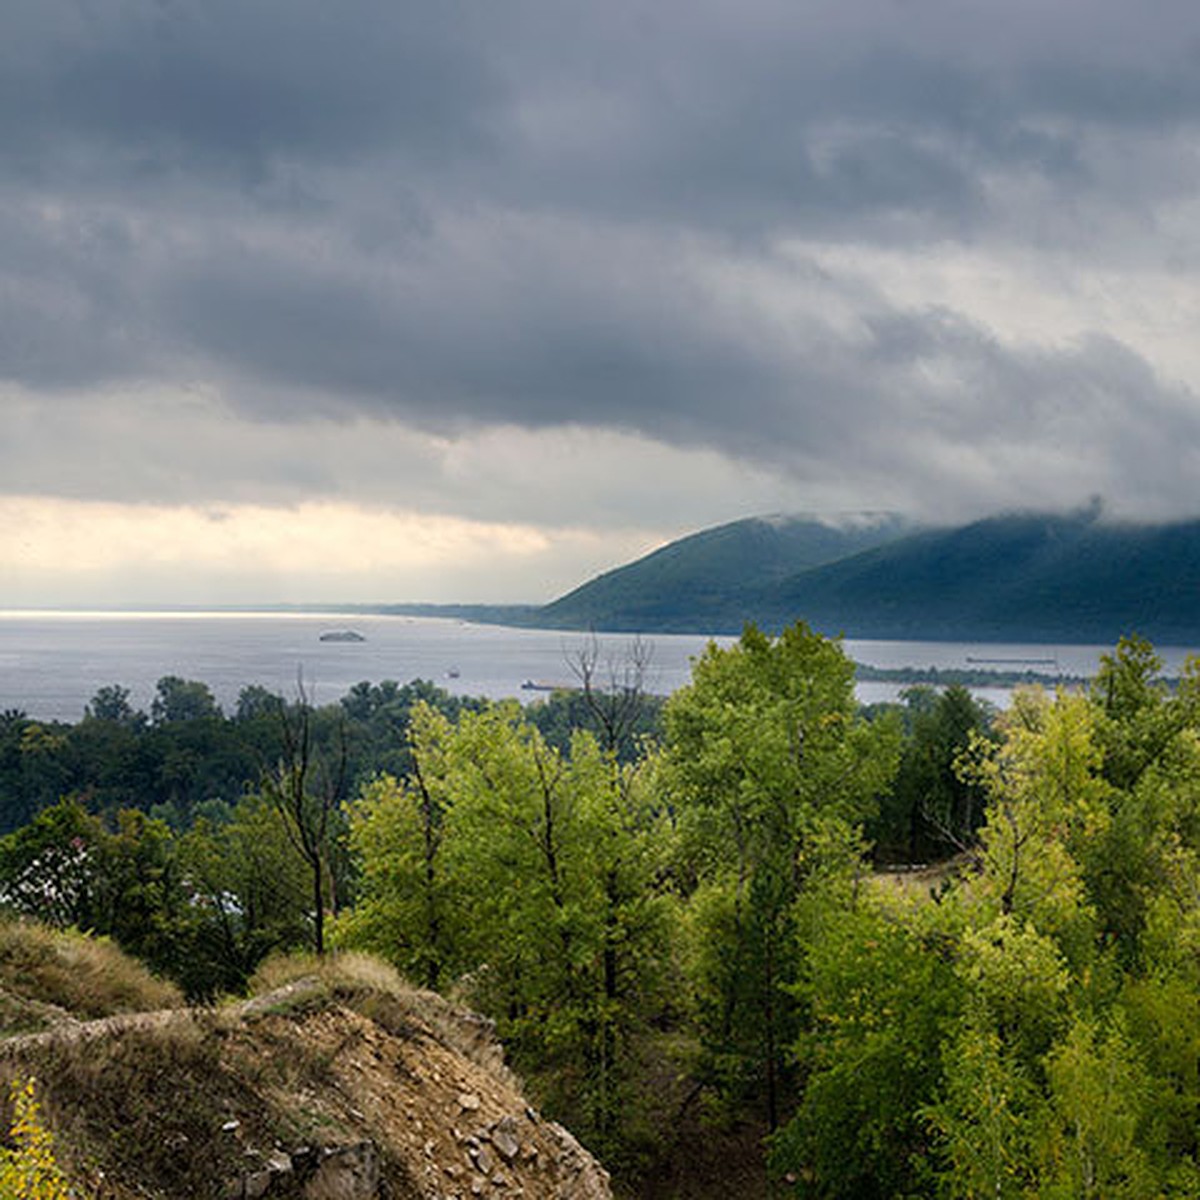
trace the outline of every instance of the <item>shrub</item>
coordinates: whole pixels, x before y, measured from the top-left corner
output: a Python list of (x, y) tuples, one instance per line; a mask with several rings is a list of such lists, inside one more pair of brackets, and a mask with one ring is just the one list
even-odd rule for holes
[(0, 1200), (71, 1200), (71, 1194), (65, 1177), (54, 1159), (52, 1135), (42, 1122), (40, 1108), (36, 1098), (34, 1080), (30, 1078), (24, 1081), (16, 1080), (12, 1086), (13, 1117), (10, 1134), (14, 1147), (0, 1150)]

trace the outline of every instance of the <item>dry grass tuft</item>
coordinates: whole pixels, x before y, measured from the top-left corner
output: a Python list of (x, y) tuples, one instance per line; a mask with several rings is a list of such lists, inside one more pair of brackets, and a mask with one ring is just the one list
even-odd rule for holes
[(356, 952), (341, 952), (320, 958), (310, 953), (297, 953), (269, 957), (258, 968), (248, 984), (251, 996), (260, 996), (301, 980), (313, 979), (320, 982), (329, 992), (348, 991), (373, 991), (402, 996), (408, 995), (413, 990), (390, 965), (379, 959)]
[(416, 1032), (414, 1024), (426, 1028), (437, 1040), (517, 1088), (520, 1083), (503, 1063), (503, 1050), (496, 1039), (492, 1022), (432, 992), (409, 985), (389, 963), (359, 952), (339, 952), (320, 958), (307, 953), (271, 957), (262, 963), (250, 982), (250, 994), (268, 1004), (276, 992), (280, 1003), (268, 1011), (279, 1011), (282, 1007), (305, 1008), (322, 998), (342, 1002), (398, 1035), (409, 1036)]
[[(71, 931), (60, 931), (26, 920), (0, 914), (0, 988), (14, 1008), (25, 1014), (58, 1012), (83, 1020), (123, 1013), (148, 1011), (181, 1006), (184, 1000), (176, 987), (155, 977), (109, 942)], [(31, 1024), (27, 1018), (22, 1031), (27, 1031)]]

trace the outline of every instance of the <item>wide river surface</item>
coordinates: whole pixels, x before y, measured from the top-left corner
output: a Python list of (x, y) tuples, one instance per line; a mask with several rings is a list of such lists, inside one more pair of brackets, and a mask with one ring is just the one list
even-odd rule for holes
[[(19, 708), (36, 718), (77, 722), (89, 700), (102, 685), (119, 684), (130, 689), (133, 706), (148, 710), (157, 679), (170, 674), (207, 683), (226, 712), (233, 711), (240, 688), (254, 683), (291, 697), (301, 676), (309, 697), (321, 704), (336, 701), (358, 681), (428, 679), (455, 693), (492, 697), (534, 698), (541, 693), (522, 688), (523, 683), (571, 685), (577, 681), (571, 665), (589, 645), (590, 635), (474, 624), (448, 619), (356, 614), (0, 612), (0, 709)], [(950, 643), (846, 640), (843, 647), (856, 661), (882, 667), (1022, 669), (1029, 659), (1040, 674), (1090, 675), (1108, 646)], [(651, 661), (644, 680), (648, 691), (667, 693), (689, 681), (691, 659), (702, 652), (709, 639), (701, 636), (653, 635), (645, 639)], [(628, 634), (602, 634), (595, 637), (601, 681), (626, 659), (632, 640)], [(895, 698), (901, 684), (859, 683), (858, 694), (863, 703)], [(1159, 647), (1169, 673), (1175, 673), (1191, 651), (1187, 648)], [(363, 635), (362, 642), (322, 642), (320, 634), (350, 629)], [(976, 694), (1003, 705), (1008, 693), (998, 689), (974, 689)]]

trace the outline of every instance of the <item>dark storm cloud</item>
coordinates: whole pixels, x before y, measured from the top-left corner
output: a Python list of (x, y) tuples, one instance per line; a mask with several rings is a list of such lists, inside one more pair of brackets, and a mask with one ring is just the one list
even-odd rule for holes
[[(974, 178), (987, 167), (1078, 172), (1078, 139), (1091, 123), (1153, 127), (1195, 120), (1200, 100), (1192, 11), (1182, 5), (1160, 4), (1152, 23), (1115, 2), (996, 6), (906, 2), (723, 5), (651, 3), (566, 6), (549, 3), (395, 5), (379, 0), (350, 0), (336, 6), (305, 0), (133, 0), (101, 5), (68, 0), (18, 0), (6, 10), (0, 118), (9, 165), (53, 182), (106, 177), (133, 185), (173, 174), (200, 188), (209, 172), (237, 171), (247, 186), (289, 167), (368, 165), (385, 192), (402, 172), (441, 200), (555, 205), (738, 229), (899, 209), (956, 220), (983, 202)], [(332, 180), (331, 197), (349, 181)]]
[[(981, 320), (930, 301), (899, 304), (868, 284), (874, 250), (954, 247), (1069, 251), (1081, 266), (1135, 245), (1151, 266), (1189, 247), (1157, 241), (1158, 207), (1195, 192), (1198, 171), (1174, 140), (1194, 137), (1200, 117), (1199, 20), (1184, 3), (1157, 4), (1151, 18), (1115, 1), (993, 4), (930, 1), (568, 4), (540, 2), (400, 4), (375, 0), (18, 0), (7, 7), (0, 56), (0, 376), (34, 391), (209, 382), (248, 419), (297, 422), (364, 415), (446, 432), (487, 425), (602, 426), (723, 451), (798, 473), (844, 461), (847, 470), (886, 475), (900, 441), (923, 429), (896, 469), (942, 471), (929, 454), (1059, 436), (1077, 439), (1105, 478), (1144, 479), (1164, 437), (1195, 438), (1194, 399), (1111, 333), (1073, 329), (1036, 347), (1000, 340)], [(785, 257), (788, 240), (860, 247), (858, 274), (828, 272), (811, 249)], [(804, 297), (796, 312), (777, 292)]]
[(0, 370), (5, 378), (28, 385), (50, 388), (92, 385), (144, 369), (156, 356), (129, 268), (136, 263), (138, 253), (130, 224), (119, 214), (94, 212), (83, 220), (63, 213), (53, 201), (39, 207), (25, 197), (0, 208), (0, 328)]
[(412, 156), (432, 160), (477, 151), (494, 90), (488, 67), (461, 21), (461, 6), (451, 2), (427, 6), (418, 14), (410, 6), (352, 0), (336, 6), (303, 0), (119, 0), (110, 4), (68, 0), (17, 0), (5, 10), (2, 131), (12, 163), (41, 178), (124, 179), (131, 184), (174, 172), (195, 178), (232, 170), (250, 182), (287, 158), (345, 161), (381, 143), (401, 143)]
[[(589, 254), (567, 230), (552, 239), (528, 240), (510, 235), (507, 251), (474, 259), (474, 274), (452, 255), (436, 256), (402, 275), (347, 271), (347, 258), (335, 255), (323, 270), (248, 257), (173, 278), (170, 292), (158, 299), (171, 324), (189, 332), (197, 354), (240, 366), (277, 386), (250, 401), (260, 417), (284, 421), (351, 410), (395, 414), (431, 430), (451, 430), (471, 422), (505, 421), (533, 428), (583, 423), (639, 431), (678, 445), (716, 445), (733, 454), (813, 477), (850, 456), (866, 471), (919, 473), (923, 445), (956, 443), (977, 449), (1051, 443), (1073, 452), (1122, 460), (1119, 478), (1153, 477), (1185, 445), (1200, 444), (1200, 408), (1187, 391), (1163, 382), (1143, 358), (1111, 337), (1094, 335), (1058, 348), (1007, 346), (977, 323), (945, 309), (901, 310), (861, 290), (848, 291), (813, 268), (798, 274), (831, 313), (815, 312), (781, 330), (749, 313), (747, 320), (685, 273), (672, 273), (673, 252), (601, 242)], [(901, 453), (896, 431), (929, 433)]]
[[(195, 351), (296, 389), (292, 405), (329, 416), (329, 395), (381, 415), (396, 411), (428, 427), (452, 428), (464, 421), (506, 420), (533, 426), (589, 422), (667, 433), (692, 421), (708, 425), (705, 408), (739, 391), (761, 403), (788, 384), (779, 365), (729, 329), (702, 290), (661, 255), (656, 273), (644, 245), (623, 248), (604, 242), (587, 249), (570, 230), (550, 237), (510, 232), (486, 251), (432, 244), (401, 269), (380, 271), (347, 255), (316, 262), (232, 254), (173, 275), (158, 301), (171, 326), (186, 332)], [(275, 400), (266, 398), (264, 416), (279, 417)]]

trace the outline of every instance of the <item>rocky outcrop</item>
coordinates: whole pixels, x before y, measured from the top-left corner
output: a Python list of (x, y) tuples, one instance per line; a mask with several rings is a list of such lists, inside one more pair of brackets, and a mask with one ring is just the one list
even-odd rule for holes
[[(432, 1135), (424, 1139), (419, 1163), (403, 1162), (404, 1195), (425, 1200), (462, 1200), (477, 1196), (611, 1200), (608, 1175), (564, 1126), (543, 1119), (528, 1105), (519, 1115), (510, 1113), (486, 1124), (470, 1124), (466, 1119), (444, 1131), (414, 1117), (411, 1122)], [(318, 1147), (303, 1146), (289, 1152), (276, 1149), (264, 1158), (248, 1149), (255, 1165), (226, 1183), (223, 1200), (265, 1200), (293, 1196), (308, 1200), (372, 1200), (396, 1194), (396, 1180), (387, 1181), (380, 1145), (368, 1140), (349, 1144)], [(457, 1099), (463, 1117), (481, 1110), (482, 1100), (476, 1093), (460, 1093)]]
[(10, 1042), (0, 1064), (10, 1074), (35, 1071), (81, 1193), (119, 1200), (210, 1196), (222, 1200), (547, 1200), (611, 1200), (608, 1174), (568, 1131), (530, 1107), (508, 1069), (488, 1023), (432, 994), (413, 990), (340, 989), (318, 981), (301, 981), (241, 1006), (204, 1013), (179, 1011), (75, 1025), (58, 1039), (45, 1035)]
[(374, 1200), (380, 1196), (381, 1176), (379, 1151), (373, 1142), (363, 1141), (347, 1145), (318, 1148), (303, 1146), (291, 1152), (273, 1151), (262, 1165), (227, 1182), (224, 1191), (224, 1200), (267, 1200), (271, 1197), (300, 1196), (305, 1200)]

